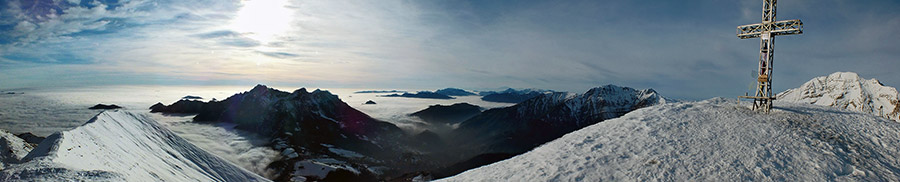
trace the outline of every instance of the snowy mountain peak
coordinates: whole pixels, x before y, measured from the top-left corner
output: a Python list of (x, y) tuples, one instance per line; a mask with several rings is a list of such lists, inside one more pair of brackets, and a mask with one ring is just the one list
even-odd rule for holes
[(830, 106), (855, 111), (869, 113), (880, 116), (889, 118), (896, 121), (900, 121), (900, 101), (897, 100), (900, 96), (896, 88), (885, 86), (875, 79), (871, 79), (867, 80), (852, 72), (837, 72), (827, 76), (817, 77), (807, 82), (800, 87), (788, 90), (778, 94), (778, 101), (799, 102), (827, 106)]
[(618, 100), (625, 101), (644, 101), (653, 102), (648, 105), (657, 104), (662, 104), (666, 103), (666, 98), (660, 97), (656, 91), (652, 89), (637, 90), (633, 88), (627, 87), (623, 87), (611, 84), (591, 89), (584, 94), (587, 98), (588, 97), (594, 98), (601, 97), (606, 100), (614, 101)]

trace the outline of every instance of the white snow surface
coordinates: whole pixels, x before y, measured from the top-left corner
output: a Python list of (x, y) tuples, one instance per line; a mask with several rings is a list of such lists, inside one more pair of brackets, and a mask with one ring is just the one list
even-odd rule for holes
[(122, 181), (268, 181), (267, 179), (237, 166), (203, 150), (176, 135), (145, 115), (118, 110), (102, 112), (83, 125), (72, 130), (56, 133), (49, 136), (23, 159), (24, 163), (11, 166), (0, 173), (0, 181)]
[(784, 101), (799, 102), (840, 108), (860, 112), (870, 113), (880, 116), (889, 118), (895, 121), (900, 121), (900, 96), (896, 88), (885, 86), (875, 79), (871, 79), (867, 80), (852, 72), (837, 72), (827, 76), (817, 77), (807, 82), (798, 88), (788, 90), (778, 94), (777, 100)]
[(468, 171), (439, 181), (796, 181), (900, 181), (900, 123), (867, 114), (807, 104), (776, 102), (775, 108), (769, 115), (755, 112), (733, 100), (714, 98), (707, 101), (672, 103), (639, 109), (621, 117), (601, 122), (571, 133), (519, 156)]
[(17, 163), (23, 158), (33, 149), (32, 145), (28, 144), (22, 139), (4, 130), (0, 130), (0, 170), (3, 170), (7, 165)]

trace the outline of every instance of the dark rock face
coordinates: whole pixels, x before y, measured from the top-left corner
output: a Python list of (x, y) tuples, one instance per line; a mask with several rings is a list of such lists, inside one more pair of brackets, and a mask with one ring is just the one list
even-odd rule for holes
[(469, 92), (461, 89), (455, 88), (446, 88), (444, 89), (440, 89), (436, 91), (435, 92), (435, 93), (442, 94), (450, 96), (469, 96), (476, 95), (475, 93)]
[(368, 101), (363, 104), (375, 104), (377, 103), (371, 100), (368, 100)]
[(17, 134), (16, 136), (24, 140), (25, 142), (36, 145), (38, 144), (46, 138), (44, 137), (40, 137), (28, 132), (29, 133), (25, 133)]
[[(481, 99), (485, 101), (495, 102), (510, 103), (519, 103), (524, 101), (544, 94), (545, 91), (539, 91), (533, 90), (527, 89), (529, 90), (522, 90), (508, 89), (501, 92), (482, 92), (483, 97)], [(547, 92), (553, 92), (551, 91), (546, 91)]]
[(116, 109), (123, 108), (114, 104), (108, 105), (102, 104), (98, 104), (94, 106), (93, 106), (87, 109)]
[(454, 99), (454, 98), (447, 95), (432, 92), (428, 91), (421, 91), (414, 94), (408, 93), (404, 93), (401, 95), (399, 94), (383, 95), (383, 97), (401, 97), (416, 98), (437, 99)]
[(434, 123), (440, 123), (453, 124), (457, 123), (462, 122), (476, 115), (481, 113), (481, 107), (473, 105), (466, 103), (458, 103), (449, 106), (439, 105), (433, 105), (423, 110), (410, 114), (410, 116), (414, 116), (418, 117), (427, 122)]

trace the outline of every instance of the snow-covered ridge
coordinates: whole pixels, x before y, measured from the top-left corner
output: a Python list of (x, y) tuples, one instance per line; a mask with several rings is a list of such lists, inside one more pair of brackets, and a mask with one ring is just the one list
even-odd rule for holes
[(900, 121), (900, 95), (896, 88), (885, 86), (875, 79), (871, 79), (867, 80), (852, 72), (837, 72), (827, 76), (816, 77), (802, 85), (801, 87), (788, 90), (778, 94), (778, 101), (800, 102), (825, 106), (830, 106), (855, 111), (869, 113), (880, 116), (889, 118), (896, 121)]
[(23, 159), (24, 163), (11, 166), (0, 174), (0, 181), (58, 181), (62, 180), (141, 181), (269, 181), (264, 178), (226, 161), (199, 148), (185, 140), (146, 116), (125, 111), (116, 110), (102, 112), (83, 125), (72, 130), (58, 133), (49, 136)]
[(7, 165), (17, 163), (28, 154), (29, 151), (32, 150), (32, 146), (27, 143), (22, 139), (4, 130), (0, 130), (0, 170), (3, 170)]
[(631, 112), (621, 117), (598, 123), (568, 134), (524, 154), (494, 164), (473, 169), (442, 181), (896, 181), (900, 180), (900, 128), (900, 123), (862, 113), (844, 111), (839, 109), (805, 104), (777, 102), (772, 114), (760, 114), (740, 105), (735, 101), (718, 98), (697, 102), (673, 103), (648, 107)]
[(599, 87), (593, 88), (583, 94), (555, 93), (549, 93), (535, 99), (521, 103), (524, 107), (518, 107), (518, 114), (523, 115), (542, 113), (555, 108), (560, 104), (564, 107), (557, 113), (550, 114), (556, 117), (570, 117), (577, 119), (567, 122), (574, 122), (581, 126), (594, 123), (584, 120), (594, 120), (599, 119), (614, 118), (636, 109), (654, 105), (667, 103), (667, 99), (661, 96), (654, 89), (647, 89), (639, 90), (632, 88), (613, 85), (607, 85)]

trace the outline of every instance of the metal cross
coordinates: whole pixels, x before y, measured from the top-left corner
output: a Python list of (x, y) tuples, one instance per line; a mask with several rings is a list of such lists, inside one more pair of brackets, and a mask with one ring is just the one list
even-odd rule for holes
[(738, 26), (737, 29), (737, 36), (741, 39), (760, 38), (759, 67), (758, 72), (756, 94), (755, 96), (739, 96), (739, 98), (754, 99), (753, 109), (768, 112), (772, 107), (772, 101), (776, 99), (771, 92), (772, 80), (774, 49), (774, 36), (785, 35), (802, 34), (802, 23), (799, 19), (791, 20), (776, 21), (776, 0), (763, 0), (762, 22), (760, 23)]

